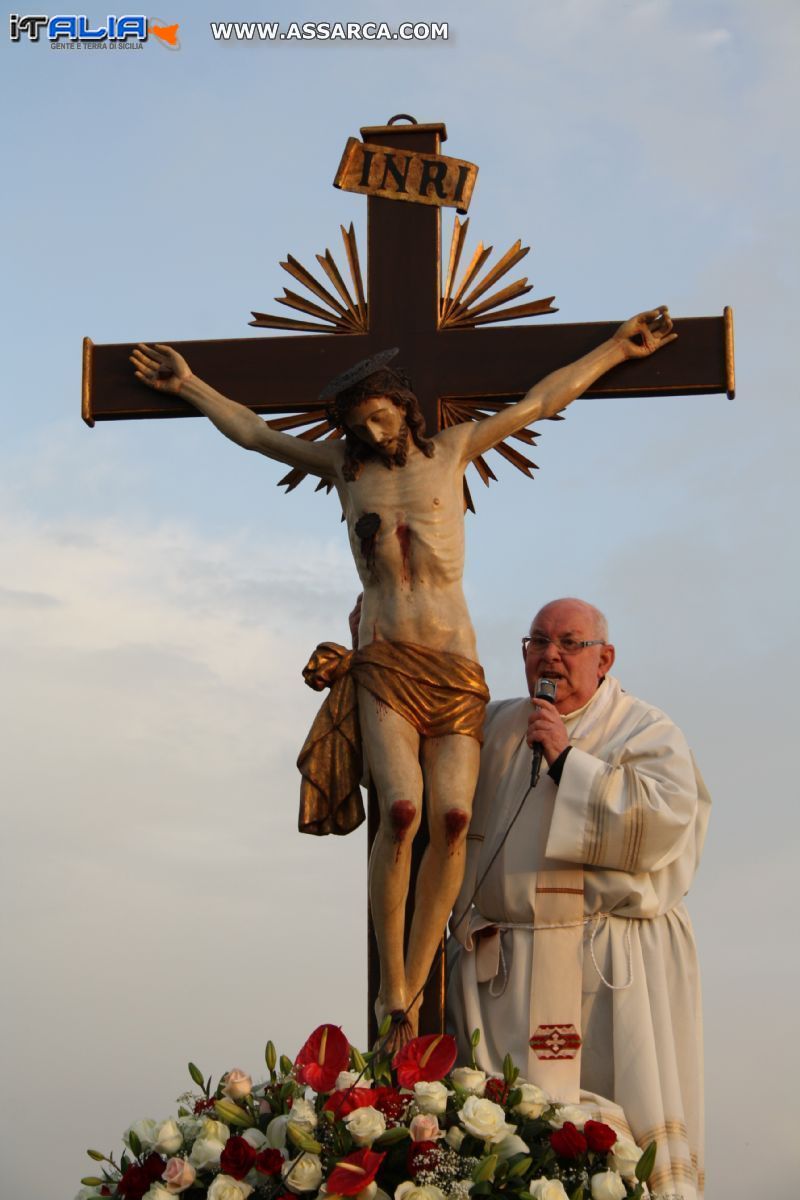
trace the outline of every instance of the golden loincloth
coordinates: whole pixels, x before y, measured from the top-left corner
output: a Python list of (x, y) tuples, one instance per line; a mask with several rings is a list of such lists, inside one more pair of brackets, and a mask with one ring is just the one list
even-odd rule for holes
[(300, 831), (320, 835), (349, 833), (363, 822), (365, 815), (359, 784), (364, 770), (356, 687), (360, 685), (406, 720), (423, 737), (438, 737), (456, 734), (472, 737), (482, 743), (483, 718), (489, 695), (481, 665), (465, 657), (409, 643), (377, 641), (352, 652), (335, 643), (320, 643), (303, 671), (305, 682), (315, 690), (331, 689), (316, 718), (296, 762), (302, 775), (299, 824)]

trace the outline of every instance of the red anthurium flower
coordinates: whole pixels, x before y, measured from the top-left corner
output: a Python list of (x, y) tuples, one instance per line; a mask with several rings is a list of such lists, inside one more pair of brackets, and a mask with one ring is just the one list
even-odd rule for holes
[(327, 1023), (317, 1028), (308, 1039), (298, 1054), (295, 1063), (297, 1081), (308, 1085), (318, 1092), (325, 1092), (333, 1089), (337, 1076), (348, 1067), (349, 1059), (349, 1043), (339, 1027)]
[(336, 1118), (340, 1119), (359, 1108), (374, 1105), (379, 1093), (373, 1088), (349, 1087), (331, 1093), (324, 1105), (324, 1110), (333, 1112)]
[(611, 1127), (602, 1122), (587, 1120), (583, 1132), (590, 1150), (599, 1153), (608, 1152), (617, 1140), (617, 1135)]
[(411, 1089), (418, 1082), (440, 1081), (451, 1069), (457, 1058), (457, 1045), (454, 1037), (447, 1034), (434, 1034), (415, 1038), (402, 1047), (394, 1057), (393, 1062), (400, 1086)]
[(340, 1160), (326, 1181), (327, 1193), (345, 1196), (352, 1196), (363, 1190), (373, 1181), (386, 1154), (375, 1152), (368, 1149), (363, 1149)]
[(558, 1155), (564, 1158), (578, 1158), (587, 1151), (587, 1140), (572, 1122), (566, 1122), (560, 1130), (553, 1131), (550, 1135), (551, 1146)]

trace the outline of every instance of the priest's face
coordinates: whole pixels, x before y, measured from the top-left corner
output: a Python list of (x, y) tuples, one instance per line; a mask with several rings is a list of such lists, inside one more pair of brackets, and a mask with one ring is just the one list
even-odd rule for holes
[(530, 641), (524, 654), (526, 677), (529, 693), (534, 695), (537, 679), (546, 678), (556, 683), (556, 710), (563, 715), (573, 712), (588, 702), (614, 662), (614, 647), (606, 643), (584, 647), (571, 653), (562, 649), (558, 642), (596, 641), (599, 636), (595, 612), (589, 605), (577, 600), (559, 600), (547, 605), (534, 618), (530, 632), (532, 639), (548, 639), (542, 646)]

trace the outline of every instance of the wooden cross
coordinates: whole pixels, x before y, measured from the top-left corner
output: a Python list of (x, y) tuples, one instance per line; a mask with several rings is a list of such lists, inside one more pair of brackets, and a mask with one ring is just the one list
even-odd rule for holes
[[(526, 252), (516, 243), (482, 285), (475, 282), (488, 254), (480, 246), (459, 287), (453, 281), (466, 227), (457, 223), (443, 298), (441, 276), (441, 209), (433, 204), (368, 196), (368, 280), (364, 292), (353, 231), (343, 231), (354, 291), (348, 290), (329, 253), (318, 259), (332, 288), (322, 286), (291, 256), (284, 267), (327, 307), (287, 292), (282, 302), (304, 314), (302, 320), (255, 315), (254, 324), (294, 330), (289, 336), (169, 343), (186, 356), (196, 374), (224, 394), (259, 413), (272, 415), (270, 423), (284, 430), (307, 428), (299, 436), (314, 439), (331, 435), (318, 396), (325, 384), (357, 361), (387, 347), (400, 346), (399, 364), (410, 376), (430, 433), (459, 420), (478, 418), (520, 398), (536, 380), (586, 353), (612, 334), (620, 322), (481, 327), (499, 320), (553, 311), (549, 299), (504, 310), (478, 297)], [(733, 393), (732, 318), (728, 309), (722, 317), (673, 319), (679, 338), (662, 355), (625, 362), (601, 378), (586, 394), (595, 397)], [(135, 379), (129, 361), (130, 344), (96, 346), (85, 339), (82, 412), (85, 421), (197, 416), (197, 410), (177, 397), (143, 388)], [(437, 155), (447, 132), (443, 124), (392, 124), (361, 129), (363, 141), (403, 153)], [(444, 1024), (444, 965), (442, 960), (427, 987), (420, 1032), (442, 1031)], [(377, 953), (370, 924), (369, 941), (370, 1041), (373, 1037), (372, 1001), (378, 990)], [(517, 450), (504, 444), (499, 452), (527, 474), (534, 464)], [(417, 867), (422, 848), (422, 830), (416, 840), (406, 927), (408, 931)], [(530, 290), (523, 281), (498, 293), (498, 305)], [(378, 826), (375, 797), (370, 798), (369, 845)], [(482, 459), (476, 465), (484, 483), (495, 477)], [(302, 479), (302, 472), (291, 472), (282, 481), (291, 489)], [(533, 434), (523, 430), (518, 439), (532, 445)]]

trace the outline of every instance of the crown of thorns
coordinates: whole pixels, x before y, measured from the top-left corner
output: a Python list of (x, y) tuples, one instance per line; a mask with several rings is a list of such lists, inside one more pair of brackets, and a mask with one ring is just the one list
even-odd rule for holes
[(320, 394), (319, 399), (324, 402), (332, 400), (336, 396), (383, 368), (399, 353), (399, 348), (395, 347), (377, 353), (359, 362), (326, 384)]

